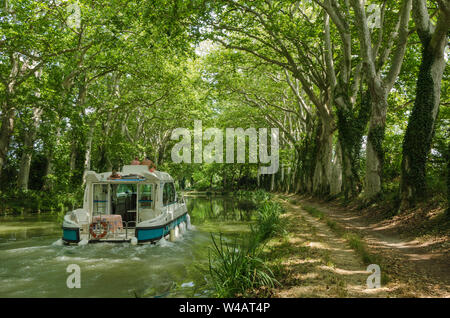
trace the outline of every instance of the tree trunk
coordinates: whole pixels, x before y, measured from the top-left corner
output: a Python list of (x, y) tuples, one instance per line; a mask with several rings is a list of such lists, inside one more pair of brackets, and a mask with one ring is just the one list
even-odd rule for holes
[(342, 188), (346, 200), (357, 195), (359, 191), (360, 185), (359, 167), (360, 161), (360, 153), (362, 142), (362, 138), (368, 123), (372, 106), (369, 92), (365, 92), (361, 94), (358, 111), (349, 103), (342, 103), (337, 110), (337, 122), (339, 146), (336, 150), (341, 153), (340, 164), (342, 167)]
[[(344, 126), (340, 118), (338, 121), (338, 127), (339, 133), (338, 137), (339, 141), (339, 149), (341, 154), (342, 176), (342, 186), (344, 194), (346, 200), (350, 198), (355, 196), (357, 192), (356, 186), (359, 180), (357, 166), (359, 162), (358, 157), (359, 154), (354, 152), (359, 151), (359, 147), (361, 143), (361, 137), (360, 135), (359, 145), (355, 144), (355, 136), (351, 134), (355, 133), (352, 127), (353, 124), (347, 120)], [(339, 109), (338, 111), (338, 117), (339, 115)]]
[(37, 130), (42, 113), (42, 109), (37, 108), (33, 108), (33, 115), (31, 127), (29, 127), (29, 130), (24, 133), (24, 142), (23, 149), (17, 183), (18, 188), (26, 190), (28, 187), (29, 176), (32, 157), (33, 150), (33, 146)]
[(414, 205), (416, 199), (423, 198), (426, 192), (426, 185), (425, 180), (426, 174), (425, 169), (428, 155), (430, 151), (434, 132), (434, 125), (439, 111), (441, 82), (445, 66), (444, 51), (447, 40), (441, 42), (436, 48), (431, 36), (423, 41), (423, 50), (421, 63), (416, 88), (416, 99), (409, 120), (403, 143), (403, 149), (401, 189), (401, 208), (405, 208), (410, 205)]
[(386, 90), (381, 85), (381, 83), (377, 83), (370, 88), (372, 108), (366, 147), (366, 169), (363, 195), (366, 200), (370, 200), (374, 199), (381, 194), (382, 176), (384, 157), (383, 143), (384, 139), (387, 105), (387, 97)]
[(297, 160), (295, 157), (293, 162), (294, 168), (290, 170), (293, 172), (291, 173), (290, 178), (288, 189), (288, 191), (289, 193), (294, 192), (296, 192), (296, 187), (297, 169)]
[(340, 193), (342, 189), (342, 168), (341, 159), (342, 157), (340, 144), (336, 143), (333, 161), (332, 164), (332, 171), (330, 189), (330, 195), (334, 196)]
[(7, 155), (9, 148), (10, 141), (14, 130), (14, 125), (16, 109), (10, 104), (10, 100), (13, 95), (16, 82), (16, 77), (18, 73), (19, 69), (19, 59), (17, 53), (13, 53), (11, 57), (12, 66), (11, 71), (9, 77), (10, 81), (5, 88), (5, 98), (2, 104), (2, 124), (0, 130), (0, 177), (2, 172), (3, 168), (7, 160)]
[[(223, 188), (224, 190), (228, 188), (227, 185), (227, 178), (226, 169), (224, 168), (222, 168), (222, 174)], [(258, 174), (257, 178), (258, 188), (259, 186), (259, 176)]]
[(270, 187), (270, 191), (274, 191), (275, 185), (275, 174), (272, 174), (271, 176)]
[(78, 151), (78, 147), (77, 140), (74, 135), (73, 137), (72, 135), (71, 148), (70, 162), (69, 165), (70, 173), (73, 174), (76, 167), (76, 159)]
[(316, 162), (314, 170), (313, 181), (313, 193), (324, 196), (329, 194), (330, 190), (332, 167), (331, 160), (332, 162), (332, 149), (333, 145), (332, 140), (332, 129), (330, 125), (322, 122), (318, 129), (319, 135), (317, 139), (318, 145), (317, 144)]
[(292, 170), (291, 166), (288, 166), (287, 169), (287, 175), (285, 183), (285, 189), (284, 189), (286, 193), (290, 193), (291, 192), (290, 188), (291, 190), (292, 171)]
[(59, 145), (59, 141), (61, 136), (61, 129), (62, 128), (58, 127), (56, 133), (56, 139), (55, 143), (48, 146), (47, 153), (47, 164), (44, 179), (43, 190), (47, 191), (51, 191), (52, 190), (54, 185), (53, 183), (52, 176), (54, 172), (54, 165), (53, 161), (55, 152), (55, 148)]
[(343, 179), (342, 184), (344, 195), (346, 200), (352, 197), (356, 194), (356, 183), (357, 181), (354, 174), (354, 165), (355, 161), (353, 159), (351, 155), (351, 150), (344, 146), (342, 140), (340, 140), (340, 148), (343, 149), (341, 156), (342, 166), (342, 175)]
[[(351, 5), (354, 10), (355, 21), (358, 28), (358, 34), (360, 42), (360, 55), (363, 61), (366, 81), (369, 88), (371, 103), (371, 115), (369, 123), (369, 130), (366, 148), (366, 171), (363, 194), (366, 200), (370, 201), (381, 194), (382, 175), (384, 156), (382, 144), (384, 137), (387, 106), (387, 97), (395, 82), (401, 69), (408, 40), (409, 31), (408, 26), (410, 18), (411, 4), (411, 0), (403, 0), (400, 9), (396, 28), (388, 36), (394, 41), (388, 41), (386, 48), (387, 57), (390, 61), (390, 65), (388, 69), (383, 69), (384, 59), (378, 53), (377, 44), (373, 45), (370, 29), (366, 15), (363, 1), (356, 0), (352, 0)], [(395, 41), (397, 45), (391, 56), (390, 54), (391, 45)], [(385, 25), (379, 27), (383, 30)]]
[(0, 130), (0, 176), (7, 159), (7, 155), (12, 134), (14, 129), (15, 111), (17, 110), (13, 107), (3, 110), (2, 117), (2, 124)]
[(84, 163), (83, 182), (83, 186), (85, 182), (85, 176), (87, 171), (91, 170), (91, 159), (92, 147), (92, 143), (95, 125), (95, 124), (94, 120), (90, 123), (90, 127), (88, 135), (86, 144), (85, 157)]
[(447, 148), (447, 209), (446, 214), (447, 212), (447, 218), (450, 219), (450, 143), (449, 141)]

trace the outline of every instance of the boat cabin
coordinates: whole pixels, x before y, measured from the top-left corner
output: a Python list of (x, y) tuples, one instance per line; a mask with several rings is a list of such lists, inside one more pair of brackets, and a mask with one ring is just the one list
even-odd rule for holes
[(75, 226), (79, 227), (79, 235), (74, 239), (67, 239), (68, 242), (81, 240), (85, 239), (89, 241), (106, 241), (128, 240), (136, 235), (135, 229), (138, 225), (146, 229), (172, 221), (179, 214), (180, 206), (185, 212), (184, 199), (178, 200), (173, 178), (169, 174), (159, 171), (150, 171), (147, 165), (126, 165), (118, 175), (111, 172), (99, 173), (88, 171), (85, 176), (86, 184), (83, 202), (83, 208), (70, 212), (65, 220), (63, 227), (66, 237)]

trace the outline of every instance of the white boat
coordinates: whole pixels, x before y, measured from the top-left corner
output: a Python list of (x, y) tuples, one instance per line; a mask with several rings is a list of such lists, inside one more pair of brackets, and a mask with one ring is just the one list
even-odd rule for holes
[(64, 217), (62, 239), (66, 244), (73, 243), (81, 244), (99, 242), (123, 242), (140, 243), (157, 241), (164, 237), (173, 240), (188, 228), (189, 222), (189, 217), (183, 196), (178, 197), (176, 192), (173, 178), (167, 173), (159, 171), (150, 171), (147, 165), (125, 165), (119, 174), (120, 178), (112, 178), (112, 172), (98, 173), (91, 171), (87, 172), (85, 177), (86, 183), (83, 202), (83, 208), (68, 212)]

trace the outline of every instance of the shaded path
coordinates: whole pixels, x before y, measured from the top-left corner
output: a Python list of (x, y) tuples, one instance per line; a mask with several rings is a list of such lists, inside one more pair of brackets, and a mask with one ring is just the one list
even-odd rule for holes
[(345, 240), (339, 237), (324, 224), (311, 216), (298, 205), (294, 205), (285, 200), (278, 198), (283, 204), (287, 211), (283, 216), (286, 222), (287, 235), (283, 238), (277, 238), (270, 241), (269, 246), (271, 255), (270, 259), (275, 259), (280, 263), (271, 265), (278, 269), (276, 276), (281, 278), (282, 286), (276, 289), (274, 293), (274, 297), (380, 297), (397, 296), (387, 287), (376, 289), (366, 289), (366, 280), (370, 273), (366, 272), (366, 268), (360, 258), (348, 245)]
[(388, 271), (393, 280), (390, 284), (392, 289), (404, 292), (404, 296), (415, 297), (450, 297), (450, 255), (448, 242), (430, 239), (423, 241), (409, 238), (401, 238), (390, 222), (371, 222), (367, 217), (349, 209), (327, 203), (319, 202), (310, 198), (292, 195), (288, 197), (297, 199), (297, 203), (317, 208), (331, 219), (337, 222), (346, 229), (356, 232), (361, 235), (368, 246), (370, 252), (381, 256), (385, 262), (385, 266), (389, 267)]

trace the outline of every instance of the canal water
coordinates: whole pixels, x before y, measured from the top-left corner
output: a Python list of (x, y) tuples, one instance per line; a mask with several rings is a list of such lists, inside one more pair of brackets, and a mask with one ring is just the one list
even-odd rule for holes
[[(240, 234), (249, 231), (249, 225), (252, 221), (254, 213), (252, 206), (238, 201), (232, 197), (203, 197), (186, 197), (188, 208), (194, 228), (188, 231), (175, 242), (161, 241), (156, 244), (132, 246), (126, 243), (110, 243), (92, 244), (85, 246), (61, 246), (61, 217), (45, 214), (34, 214), (22, 216), (0, 216), (0, 297), (210, 297), (213, 291), (208, 276), (208, 258), (212, 245), (211, 235), (223, 234), (224, 239), (232, 241)], [(71, 264), (79, 265), (81, 272), (81, 288), (68, 289), (66, 282), (69, 275), (66, 268)]]

